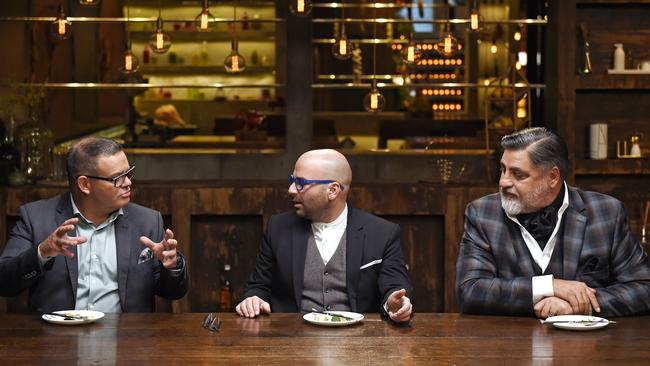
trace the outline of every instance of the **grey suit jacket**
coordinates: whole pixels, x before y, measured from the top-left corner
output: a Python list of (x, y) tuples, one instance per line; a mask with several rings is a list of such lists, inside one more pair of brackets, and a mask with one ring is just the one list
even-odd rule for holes
[[(628, 220), (621, 202), (609, 196), (569, 187), (569, 206), (563, 216), (564, 226), (561, 239), (563, 279), (581, 281), (598, 291), (596, 295), (601, 308), (601, 314), (608, 316), (618, 316), (650, 313), (650, 266), (646, 253), (632, 234), (628, 225)], [(492, 194), (470, 203), (466, 208), (465, 231), (462, 238), (457, 263), (456, 285), (458, 301), (462, 312), (487, 314), (530, 315), (534, 314), (532, 299), (532, 278), (535, 274), (534, 265), (525, 245), (519, 228), (515, 223), (508, 219), (501, 207), (499, 194)]]
[[(351, 310), (357, 312), (378, 312), (385, 313), (382, 306), (393, 291), (403, 288), (407, 290), (407, 296), (412, 297), (412, 288), (409, 281), (401, 247), (399, 226), (380, 218), (348, 206), (348, 218), (346, 234), (346, 284)], [(303, 288), (305, 262), (308, 238), (311, 230), (309, 221), (297, 216), (294, 211), (271, 216), (261, 244), (256, 266), (239, 301), (251, 296), (257, 296), (270, 303), (273, 312), (299, 312)], [(381, 263), (359, 269), (364, 265), (380, 259)]]
[[(42, 313), (66, 309), (74, 309), (76, 298), (78, 270), (77, 257), (69, 258), (60, 255), (48, 261), (41, 271), (37, 251), (38, 245), (66, 220), (73, 217), (69, 191), (52, 198), (33, 202), (20, 207), (20, 216), (0, 257), (0, 296), (15, 296), (25, 289), (29, 289), (29, 307), (31, 311)], [(155, 308), (154, 294), (169, 299), (178, 299), (184, 296), (187, 291), (187, 272), (184, 268), (180, 276), (172, 276), (156, 258), (138, 265), (138, 256), (145, 247), (139, 241), (139, 236), (145, 236), (156, 242), (161, 241), (164, 235), (162, 218), (159, 212), (131, 203), (123, 208), (124, 214), (115, 220), (115, 229), (117, 252), (118, 286), (122, 312), (150, 312)], [(76, 254), (76, 246), (68, 249)]]

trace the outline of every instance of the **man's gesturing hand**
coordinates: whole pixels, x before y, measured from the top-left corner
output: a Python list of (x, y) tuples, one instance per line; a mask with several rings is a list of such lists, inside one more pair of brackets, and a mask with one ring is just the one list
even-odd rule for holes
[(155, 243), (145, 236), (141, 236), (140, 239), (141, 244), (149, 248), (157, 259), (162, 263), (165, 268), (169, 269), (173, 269), (177, 267), (177, 254), (176, 250), (178, 242), (174, 238), (174, 234), (170, 229), (166, 229), (165, 236), (161, 242)]
[(257, 316), (261, 313), (271, 314), (271, 309), (269, 303), (261, 299), (257, 296), (251, 296), (253, 297), (248, 297), (238, 304), (235, 309), (238, 315), (249, 318), (253, 318)]
[(570, 304), (574, 314), (590, 314), (590, 305), (596, 312), (600, 312), (600, 307), (596, 297), (596, 290), (587, 286), (584, 282), (564, 280), (555, 278), (553, 280), (553, 285), (554, 295), (566, 301)]
[(406, 295), (406, 289), (399, 289), (401, 290), (394, 291), (389, 297), (386, 304), (387, 306), (388, 314), (393, 321), (398, 322), (404, 322), (410, 320), (412, 312), (412, 305), (410, 299)]
[(86, 242), (87, 238), (80, 236), (72, 237), (67, 235), (68, 233), (75, 230), (75, 226), (79, 219), (75, 217), (69, 219), (64, 222), (51, 234), (42, 242), (39, 245), (38, 249), (42, 257), (45, 258), (53, 257), (61, 254), (67, 257), (74, 257), (74, 254), (67, 249), (71, 246), (75, 246)]

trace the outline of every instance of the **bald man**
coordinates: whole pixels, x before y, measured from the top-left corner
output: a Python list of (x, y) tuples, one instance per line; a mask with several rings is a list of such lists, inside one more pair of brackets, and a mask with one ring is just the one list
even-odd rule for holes
[(351, 207), (346, 202), (352, 179), (352, 173), (347, 159), (340, 153), (334, 150), (312, 150), (300, 156), (289, 179), (290, 184), (288, 192), (292, 199), (295, 210), (272, 216), (269, 221), (261, 244), (256, 266), (241, 297), (242, 301), (236, 307), (236, 312), (241, 316), (252, 318), (264, 313), (279, 312), (345, 311), (365, 313), (380, 313), (396, 322), (408, 322), (412, 314), (411, 295), (412, 291), (403, 257), (398, 225)]

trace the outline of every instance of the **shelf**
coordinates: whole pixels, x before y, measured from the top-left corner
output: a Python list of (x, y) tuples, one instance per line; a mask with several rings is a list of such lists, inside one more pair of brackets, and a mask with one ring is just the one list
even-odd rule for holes
[[(217, 41), (230, 42), (233, 37), (233, 33), (229, 31), (200, 32), (193, 30), (189, 31), (169, 31), (165, 32), (171, 38), (172, 44), (175, 42), (188, 42)], [(236, 36), (239, 41), (257, 41), (259, 42), (266, 41), (270, 42), (275, 41), (275, 32), (270, 32), (254, 30), (239, 30), (238, 28)], [(152, 35), (152, 32), (148, 31), (134, 31), (130, 32), (131, 41), (148, 42)]]
[(607, 90), (605, 89), (620, 90), (650, 89), (650, 74), (636, 74), (632, 75), (626, 74), (612, 74), (608, 75), (604, 74), (592, 74), (588, 75), (582, 75), (576, 76), (575, 83), (576, 89), (581, 90), (596, 89)]
[(576, 0), (576, 5), (624, 5), (645, 4), (650, 4), (650, 0)]
[(143, 65), (140, 69), (140, 74), (158, 74), (181, 75), (204, 74), (212, 74), (238, 76), (238, 77), (251, 75), (254, 74), (263, 74), (275, 72), (275, 66), (247, 66), (243, 72), (236, 74), (230, 73), (226, 71), (223, 65), (213, 66), (174, 65), (163, 65), (159, 66), (155, 65)]
[(650, 175), (650, 166), (648, 158), (639, 158), (637, 159), (616, 159), (596, 160), (584, 159), (576, 160), (575, 167), (575, 174), (578, 175)]

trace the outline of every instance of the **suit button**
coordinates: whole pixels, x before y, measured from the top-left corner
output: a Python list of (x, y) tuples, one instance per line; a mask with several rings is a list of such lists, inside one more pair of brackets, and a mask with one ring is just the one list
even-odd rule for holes
[(326, 304), (325, 309), (329, 311), (330, 309), (331, 311), (332, 307), (331, 305), (327, 305)]
[(329, 289), (325, 289), (325, 293), (329, 293), (330, 290)]
[(327, 276), (330, 274), (326, 271), (325, 273), (324, 271), (324, 275)]

